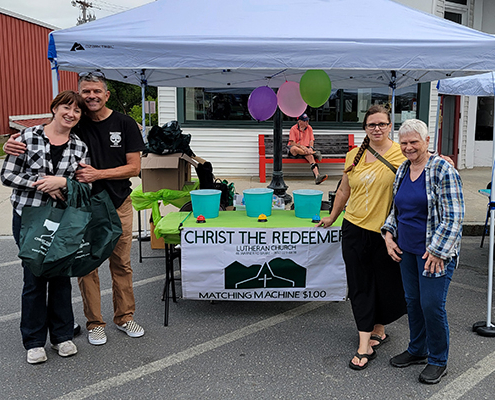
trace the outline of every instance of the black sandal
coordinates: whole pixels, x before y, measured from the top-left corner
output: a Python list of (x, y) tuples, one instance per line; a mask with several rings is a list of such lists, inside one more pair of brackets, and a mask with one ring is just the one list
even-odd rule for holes
[[(377, 356), (377, 354), (375, 350), (373, 350), (373, 353), (369, 354), (361, 354), (357, 352), (355, 354), (351, 360), (349, 362), (349, 366), (351, 369), (358, 370), (362, 370), (366, 368), (371, 360), (375, 359)], [(365, 357), (368, 361), (368, 362), (362, 366), (357, 365), (351, 362), (354, 357), (356, 357), (360, 360), (364, 359)]]
[(370, 347), (374, 348), (372, 349), (375, 350), (379, 349), (382, 345), (390, 340), (390, 338), (388, 334), (385, 334), (385, 338), (382, 339), (380, 335), (373, 334), (372, 336), (371, 334), (370, 340), (374, 340), (378, 342), (378, 344)]

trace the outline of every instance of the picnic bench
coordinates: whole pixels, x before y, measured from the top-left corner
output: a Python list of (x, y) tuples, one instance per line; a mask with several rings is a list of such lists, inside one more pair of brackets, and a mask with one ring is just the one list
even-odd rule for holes
[[(345, 164), (345, 156), (348, 151), (355, 147), (353, 134), (315, 134), (315, 146), (316, 150), (320, 151), (323, 157), (321, 161), (317, 161), (317, 163), (332, 164), (340, 163)], [(266, 164), (273, 164), (273, 135), (267, 135), (259, 134), (259, 178), (261, 183), (266, 182)], [(282, 137), (282, 164), (309, 164), (304, 158), (288, 158), (286, 150), (286, 146), (289, 140), (289, 135), (285, 133)]]

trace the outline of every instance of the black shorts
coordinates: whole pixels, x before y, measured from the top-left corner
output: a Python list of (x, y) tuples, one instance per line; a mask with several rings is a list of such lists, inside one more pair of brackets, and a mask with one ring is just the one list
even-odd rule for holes
[(290, 148), (293, 146), (288, 146), (286, 147), (287, 151), (287, 154), (288, 158), (295, 159), (304, 159), (306, 158), (302, 155), (298, 155), (294, 156), (290, 151)]

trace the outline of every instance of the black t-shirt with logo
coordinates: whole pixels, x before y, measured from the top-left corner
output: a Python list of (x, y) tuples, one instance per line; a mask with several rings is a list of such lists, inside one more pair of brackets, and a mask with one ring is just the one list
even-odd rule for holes
[[(84, 116), (79, 123), (78, 136), (87, 144), (92, 167), (99, 169), (108, 169), (122, 166), (127, 164), (126, 154), (130, 153), (143, 151), (145, 148), (141, 133), (135, 121), (131, 118), (114, 110), (109, 117), (101, 121), (94, 121)], [(103, 180), (92, 182), (93, 194), (98, 193), (104, 189), (108, 192), (116, 208), (120, 207), (131, 192), (131, 183), (129, 179), (123, 179), (119, 180)]]

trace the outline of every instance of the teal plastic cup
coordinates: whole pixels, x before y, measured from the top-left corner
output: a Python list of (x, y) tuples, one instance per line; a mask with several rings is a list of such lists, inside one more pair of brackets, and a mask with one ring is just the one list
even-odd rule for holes
[(248, 217), (253, 217), (258, 218), (259, 214), (264, 214), (267, 216), (271, 216), (273, 193), (273, 189), (263, 188), (251, 188), (243, 191), (245, 207), (246, 207), (246, 212)]
[(293, 190), (294, 206), (295, 212), (295, 216), (299, 218), (312, 218), (317, 215), (320, 216), (320, 212), (323, 193), (321, 190), (304, 189)]
[(199, 190), (194, 190), (190, 192), (193, 211), (193, 215), (197, 218), (199, 215), (203, 215), (205, 219), (212, 218), (217, 218), (219, 214), (220, 204), (221, 191), (214, 189), (201, 189)]

